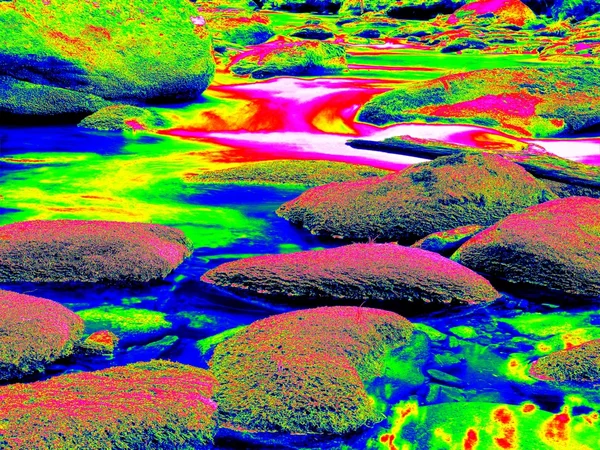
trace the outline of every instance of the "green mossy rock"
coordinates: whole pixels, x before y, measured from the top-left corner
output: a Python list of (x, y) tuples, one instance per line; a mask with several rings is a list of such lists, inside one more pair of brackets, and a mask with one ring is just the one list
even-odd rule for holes
[[(40, 90), (42, 97), (49, 95), (47, 88), (61, 88), (110, 100), (128, 100), (134, 102), (195, 99), (207, 87), (213, 76), (215, 67), (211, 51), (210, 37), (204, 28), (193, 23), (191, 18), (198, 15), (196, 7), (190, 2), (161, 0), (151, 3), (136, 0), (125, 4), (110, 0), (99, 3), (69, 0), (46, 2), (35, 0), (15, 0), (0, 3), (0, 25), (5, 36), (0, 45), (0, 75), (43, 86)], [(33, 107), (29, 114), (37, 114), (37, 105)], [(25, 110), (27, 102), (20, 105)]]
[(342, 0), (266, 0), (263, 5), (263, 9), (277, 10), (295, 12), (305, 12), (328, 13), (337, 13), (341, 6)]
[(101, 109), (82, 120), (78, 125), (79, 127), (93, 129), (103, 131), (118, 131), (146, 129), (166, 128), (167, 124), (166, 120), (150, 110), (130, 105), (113, 105)]
[(530, 285), (550, 290), (560, 297), (566, 294), (574, 296), (591, 297), (600, 297), (600, 200), (586, 197), (569, 197), (534, 206), (519, 213), (512, 214), (468, 241), (453, 255), (452, 259), (478, 272), (487, 274), (514, 283)]
[[(16, 379), (32, 373), (42, 372), (47, 365), (62, 357), (69, 356), (78, 340), (82, 337), (84, 328), (83, 321), (74, 313), (57, 303), (46, 299), (0, 290), (0, 381)], [(0, 431), (0, 444), (2, 441), (2, 435)]]
[(430, 81), (416, 82), (376, 97), (367, 103), (360, 112), (359, 120), (380, 125), (402, 122), (458, 123), (478, 125), (501, 130), (517, 135), (543, 137), (584, 131), (600, 124), (600, 68), (580, 67), (564, 67), (531, 68), (482, 70), (445, 76)]
[(231, 44), (242, 46), (257, 45), (265, 42), (275, 35), (274, 31), (269, 18), (266, 14), (230, 8), (224, 9), (220, 9), (216, 8), (212, 9), (203, 7), (201, 11), (202, 15), (206, 20), (209, 31), (215, 41), (220, 43)]
[(197, 449), (212, 448), (212, 439), (217, 426), (216, 414), (217, 404), (210, 399), (216, 384), (214, 377), (202, 369), (166, 361), (152, 361), (98, 371), (57, 376), (47, 381), (0, 387), (0, 446), (5, 450), (108, 449)]
[(214, 171), (209, 171), (187, 177), (186, 181), (192, 183), (244, 184), (289, 185), (312, 187), (334, 182), (351, 181), (371, 177), (387, 175), (391, 171), (374, 168), (369, 166), (318, 160), (276, 160), (244, 164), (236, 167)]
[(180, 230), (155, 224), (96, 221), (58, 220), (16, 222), (0, 227), (0, 282), (97, 282), (123, 284), (145, 282), (164, 278), (191, 254), (191, 244)]
[(551, 8), (553, 18), (562, 20), (571, 18), (577, 20), (583, 20), (600, 12), (600, 2), (597, 0), (556, 0)]
[(356, 304), (363, 302), (390, 310), (400, 310), (408, 305), (478, 303), (496, 300), (500, 295), (483, 277), (437, 254), (419, 249), (403, 247), (395, 244), (355, 244), (332, 249), (253, 257), (226, 263), (211, 270), (201, 277), (203, 281), (220, 286), (232, 287), (263, 295), (288, 297), (293, 302), (295, 297), (301, 301), (306, 298), (319, 299), (321, 303), (334, 300)]
[(278, 315), (255, 322), (217, 346), (209, 364), (219, 384), (215, 399), (219, 406), (219, 417), (223, 427), (236, 429), (304, 434), (342, 434), (354, 431), (365, 425), (378, 421), (373, 400), (367, 395), (364, 382), (380, 375), (384, 370), (384, 358), (391, 349), (407, 345), (414, 327), (404, 318), (394, 313), (368, 308), (346, 307), (333, 307), (302, 310)]
[(600, 340), (593, 341), (589, 341), (574, 347), (552, 353), (539, 359), (531, 366), (530, 375), (534, 377), (542, 380), (563, 382), (565, 381), (582, 382), (600, 382)]
[(314, 234), (349, 239), (376, 239), (411, 244), (429, 234), (468, 225), (482, 225), (489, 226), (512, 213), (556, 197), (546, 186), (517, 165), (497, 155), (481, 154), (458, 154), (415, 165), (404, 170), (384, 177), (368, 179), (354, 182), (335, 183), (310, 189), (297, 198), (286, 203), (277, 210), (277, 214), (295, 224), (301, 224)]
[(275, 41), (257, 47), (234, 58), (229, 68), (235, 75), (248, 75), (256, 79), (261, 79), (284, 75), (295, 76), (313, 76), (337, 73), (347, 68), (346, 53), (344, 47), (336, 44), (314, 41), (291, 42)]

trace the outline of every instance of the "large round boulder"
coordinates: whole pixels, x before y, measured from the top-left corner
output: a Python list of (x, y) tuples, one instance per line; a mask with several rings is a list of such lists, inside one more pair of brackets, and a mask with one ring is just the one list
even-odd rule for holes
[(469, 225), (482, 225), (489, 226), (512, 213), (556, 197), (546, 186), (517, 165), (497, 155), (479, 154), (459, 154), (412, 166), (400, 172), (379, 178), (372, 178), (354, 182), (334, 183), (310, 189), (297, 198), (286, 203), (277, 210), (277, 214), (293, 223), (302, 225), (314, 234), (352, 239), (378, 239), (410, 244), (432, 233)]
[(404, 306), (427, 303), (442, 304), (477, 303), (495, 300), (499, 295), (489, 282), (474, 272), (437, 254), (420, 249), (403, 247), (395, 244), (354, 244), (333, 249), (253, 257), (223, 264), (203, 275), (202, 280), (212, 284), (242, 289), (263, 295), (318, 299), (328, 301), (333, 300), (356, 303), (367, 301), (385, 309), (400, 309)]
[(471, 22), (482, 22), (487, 24), (514, 25), (521, 27), (536, 20), (536, 15), (529, 7), (519, 0), (477, 0), (462, 6), (447, 18), (448, 24), (454, 25), (458, 23), (463, 24)]
[(530, 373), (533, 377), (549, 381), (600, 382), (600, 340), (592, 340), (576, 346), (555, 352), (540, 358), (531, 365)]
[(313, 433), (341, 434), (351, 432), (378, 420), (373, 400), (367, 395), (364, 382), (382, 374), (385, 367), (384, 358), (391, 349), (406, 345), (413, 331), (412, 324), (397, 314), (374, 309), (355, 307), (333, 307), (297, 311), (278, 315), (257, 321), (217, 346), (209, 365), (219, 384), (215, 397), (219, 407), (219, 417), (223, 427), (246, 430), (308, 434)]
[(140, 283), (163, 278), (181, 263), (183, 259), (191, 254), (191, 245), (182, 232), (174, 228), (153, 224), (98, 221), (52, 220), (18, 222), (0, 227), (0, 282), (73, 282)]
[(153, 361), (92, 372), (63, 375), (41, 382), (0, 387), (0, 446), (7, 450), (29, 449), (44, 450), (85, 448), (90, 449), (158, 449), (211, 448), (212, 439), (216, 426), (216, 403), (210, 399), (216, 383), (214, 377), (202, 369), (166, 361)]
[(0, 381), (15, 379), (30, 374), (43, 371), (47, 365), (62, 357), (68, 356), (72, 353), (74, 346), (82, 336), (84, 328), (83, 321), (74, 313), (57, 303), (46, 299), (0, 290)]
[(586, 197), (570, 197), (552, 201), (529, 208), (522, 212), (511, 215), (469, 240), (451, 258), (476, 271), (513, 283), (529, 285), (539, 289), (547, 290), (560, 296), (569, 295), (579, 297), (600, 297), (600, 200)]
[(590, 66), (582, 67), (581, 66), (504, 69), (487, 69), (444, 76), (433, 80), (415, 82), (378, 96), (366, 103), (358, 115), (361, 121), (380, 125), (403, 122), (457, 123), (478, 125), (502, 130), (511, 134), (544, 137), (585, 131), (600, 124), (600, 69)]
[[(36, 86), (45, 86), (89, 94), (108, 100), (153, 101), (195, 99), (205, 89), (211, 80), (215, 69), (208, 32), (201, 26), (196, 26), (191, 19), (199, 14), (193, 3), (183, 0), (176, 1), (160, 0), (150, 3), (137, 0), (125, 3), (95, 2), (68, 0), (45, 2), (34, 0), (15, 0), (10, 2), (0, 2), (0, 24), (5, 37), (0, 43), (0, 75)], [(38, 114), (37, 109), (13, 111), (2, 108), (0, 113), (25, 116)], [(32, 90), (31, 95), (35, 97), (43, 93)], [(36, 106), (32, 98), (31, 105)]]

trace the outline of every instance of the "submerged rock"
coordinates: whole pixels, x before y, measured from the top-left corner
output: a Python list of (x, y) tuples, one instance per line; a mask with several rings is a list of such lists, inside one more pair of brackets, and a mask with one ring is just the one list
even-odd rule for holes
[(213, 284), (241, 289), (264, 295), (319, 299), (323, 301), (335, 300), (355, 303), (365, 301), (383, 308), (392, 310), (425, 303), (444, 304), (475, 303), (491, 301), (500, 296), (487, 280), (471, 271), (437, 254), (418, 249), (404, 247), (394, 244), (354, 244), (333, 249), (253, 257), (226, 263), (211, 270), (201, 277), (203, 281)]
[(352, 182), (338, 183), (312, 188), (279, 208), (276, 213), (295, 224), (301, 224), (314, 234), (352, 239), (375, 239), (411, 243), (432, 233), (475, 224), (489, 226), (512, 213), (556, 197), (544, 185), (520, 167), (496, 155), (480, 154), (458, 154), (415, 165), (400, 172), (383, 177)]
[(81, 282), (138, 283), (164, 278), (191, 253), (191, 244), (180, 230), (160, 225), (139, 223), (65, 220), (18, 222), (0, 227), (0, 282), (61, 282), (74, 281)]
[(334, 182), (348, 181), (389, 174), (390, 170), (378, 169), (370, 166), (337, 162), (316, 160), (275, 160), (244, 164), (236, 167), (196, 174), (186, 177), (186, 181), (192, 183), (261, 184), (282, 184), (312, 187)]
[(417, 82), (381, 95), (374, 98), (363, 107), (359, 115), (361, 121), (380, 125), (402, 122), (460, 123), (486, 126), (519, 135), (542, 137), (581, 132), (600, 124), (600, 69), (592, 67), (556, 67), (482, 70), (444, 76), (433, 80)]
[(165, 120), (157, 114), (147, 109), (129, 105), (113, 105), (101, 109), (83, 119), (78, 125), (79, 127), (105, 131), (130, 130), (142, 130), (160, 128), (166, 128), (167, 124)]
[(566, 295), (586, 297), (600, 297), (600, 200), (586, 197), (570, 197), (552, 201), (526, 209), (522, 212), (513, 214), (469, 240), (451, 258), (472, 269), (512, 283), (523, 284), (547, 290), (559, 297)]
[(600, 340), (594, 340), (563, 350), (558, 351), (543, 357), (533, 363), (530, 370), (530, 375), (538, 379), (551, 381), (600, 382)]
[[(48, 106), (48, 94), (59, 95), (53, 88), (63, 88), (70, 93), (59, 93), (67, 98), (83, 100), (82, 95), (92, 95), (108, 100), (151, 101), (194, 99), (206, 88), (213, 76), (215, 67), (211, 52), (210, 36), (202, 27), (196, 27), (191, 19), (198, 12), (192, 3), (160, 0), (151, 4), (136, 1), (115, 5), (67, 0), (59, 2), (34, 2), (26, 0), (15, 0), (10, 2), (0, 2), (0, 23), (5, 37), (0, 44), (0, 74), (19, 81), (16, 87), (21, 95), (25, 95), (23, 88), (29, 89), (30, 101), (20, 103), (18, 110), (2, 109), (2, 113), (14, 116), (38, 115), (40, 107), (38, 99)], [(50, 103), (52, 114), (74, 114), (73, 107), (65, 106), (63, 112)], [(86, 114), (104, 106), (95, 107), (90, 101)], [(21, 86), (22, 81), (32, 85)]]
[(24, 449), (51, 450), (62, 448), (132, 448), (195, 448), (209, 448), (216, 428), (216, 403), (210, 399), (216, 384), (215, 379), (206, 370), (167, 361), (154, 361), (147, 363), (138, 363), (99, 371), (58, 376), (47, 381), (0, 387), (0, 421), (2, 428), (0, 439), (3, 449), (12, 450)]
[[(75, 345), (82, 336), (84, 328), (83, 321), (74, 313), (57, 303), (46, 299), (0, 290), (0, 381), (15, 379), (30, 374), (43, 371), (46, 366), (60, 358), (68, 356), (72, 353)], [(2, 433), (0, 433), (0, 443), (2, 443)], [(0, 414), (0, 424), (2, 419)]]
[(288, 42), (279, 40), (258, 46), (233, 58), (230, 69), (235, 75), (249, 75), (253, 78), (260, 79), (283, 75), (298, 76), (311, 76), (337, 73), (347, 68), (345, 47), (335, 44), (316, 41)]
[(468, 226), (459, 227), (452, 230), (444, 231), (431, 234), (413, 244), (411, 247), (417, 248), (449, 256), (468, 240), (484, 229), (486, 227), (479, 225), (466, 225)]
[(345, 307), (333, 307), (297, 311), (274, 316), (255, 322), (216, 347), (209, 364), (219, 384), (215, 399), (219, 405), (219, 417), (224, 427), (247, 430), (306, 434), (315, 433), (342, 434), (354, 431), (365, 425), (379, 420), (373, 401), (367, 394), (364, 383), (382, 373), (385, 368), (384, 359), (389, 350), (406, 345), (414, 328), (405, 318), (393, 313), (367, 308)]

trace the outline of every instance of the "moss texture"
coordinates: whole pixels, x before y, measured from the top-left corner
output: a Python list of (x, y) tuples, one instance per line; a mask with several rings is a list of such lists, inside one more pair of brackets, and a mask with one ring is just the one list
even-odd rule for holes
[(586, 197), (571, 197), (552, 201), (529, 208), (522, 212), (511, 215), (467, 241), (451, 258), (474, 270), (515, 283), (522, 283), (550, 289), (562, 294), (597, 297), (600, 293), (600, 200)]
[[(194, 25), (191, 18), (199, 13), (191, 2), (159, 0), (152, 3), (132, 1), (125, 4), (111, 0), (100, 2), (65, 0), (58, 2), (44, 2), (36, 0), (15, 0), (0, 3), (0, 25), (5, 36), (0, 45), (0, 74), (38, 85), (62, 88), (111, 100), (152, 101), (193, 99), (207, 87), (214, 73), (214, 64), (208, 32), (202, 27)], [(41, 94), (47, 95), (47, 88), (42, 88)]]
[(327, 299), (336, 299), (355, 303), (365, 301), (386, 309), (401, 308), (405, 304), (438, 303), (479, 303), (496, 299), (500, 296), (483, 277), (437, 254), (418, 249), (404, 247), (394, 244), (354, 244), (333, 249), (276, 255), (270, 255), (248, 258), (224, 264), (208, 272), (202, 277), (203, 281), (222, 286), (234, 287), (263, 295)]
[(485, 227), (480, 225), (467, 225), (469, 226), (460, 227), (450, 230), (430, 234), (411, 246), (417, 248), (445, 255), (449, 255), (458, 249), (461, 245), (481, 231), (485, 229)]
[(57, 376), (48, 381), (0, 387), (0, 441), (3, 449), (11, 450), (26, 449), (47, 450), (85, 448), (90, 450), (111, 449), (191, 449), (210, 448), (216, 425), (216, 404), (210, 398), (216, 383), (213, 377), (205, 370), (166, 361), (153, 361), (98, 371)]
[(235, 75), (249, 75), (253, 78), (260, 79), (283, 75), (298, 76), (323, 75), (337, 73), (347, 68), (346, 53), (344, 47), (335, 44), (316, 41), (294, 42), (275, 41), (255, 48), (234, 58), (229, 68)]
[(186, 181), (192, 183), (261, 184), (282, 184), (312, 187), (334, 182), (339, 182), (355, 180), (389, 174), (391, 171), (370, 167), (370, 166), (318, 160), (277, 160), (245, 164), (236, 167), (214, 171), (209, 171), (188, 177)]
[(95, 354), (104, 355), (112, 355), (116, 349), (119, 339), (115, 334), (107, 330), (100, 331), (97, 331), (93, 333), (84, 340), (84, 342), (79, 345), (79, 351), (85, 354), (97, 355)]
[(414, 83), (381, 95), (368, 102), (362, 109), (359, 115), (361, 121), (382, 125), (397, 122), (433, 122), (474, 124), (498, 129), (517, 135), (542, 137), (581, 131), (600, 124), (600, 69), (592, 67), (579, 67), (530, 68), (481, 70), (444, 76), (434, 80)]
[(594, 340), (563, 350), (558, 351), (537, 360), (531, 367), (530, 374), (534, 377), (544, 380), (554, 381), (595, 382), (600, 381), (600, 340)]
[(219, 383), (215, 398), (219, 406), (219, 416), (224, 426), (242, 430), (291, 432), (296, 433), (348, 433), (377, 420), (373, 400), (368, 397), (363, 382), (383, 373), (383, 358), (392, 348), (404, 346), (411, 336), (413, 328), (409, 321), (396, 314), (368, 308), (334, 307), (296, 311), (257, 321), (217, 346), (210, 362), (211, 369)]
[(167, 122), (157, 114), (147, 109), (129, 105), (112, 105), (99, 110), (82, 120), (78, 125), (79, 127), (93, 129), (102, 131), (131, 130), (165, 128), (167, 127)]
[[(69, 356), (72, 352), (74, 346), (81, 337), (84, 329), (83, 321), (74, 313), (57, 303), (46, 299), (0, 290), (0, 381), (15, 379), (31, 373), (44, 371), (45, 366), (62, 357)], [(1, 427), (0, 429), (0, 443), (1, 439)]]
[(378, 239), (410, 244), (432, 233), (474, 224), (489, 226), (512, 213), (556, 197), (546, 187), (523, 169), (497, 155), (479, 154), (459, 154), (412, 166), (400, 172), (380, 178), (367, 179), (355, 182), (335, 183), (310, 189), (297, 198), (286, 203), (277, 210), (277, 214), (296, 224), (301, 224), (313, 234), (351, 239)]
[(181, 263), (183, 259), (191, 254), (191, 244), (181, 231), (166, 226), (151, 224), (98, 221), (56, 220), (18, 222), (0, 227), (0, 282), (65, 282), (69, 281), (119, 283), (138, 283), (163, 278)]
[(600, 3), (596, 0), (556, 0), (551, 9), (553, 17), (557, 19), (563, 19), (572, 18), (576, 20), (583, 20), (594, 15), (595, 14), (600, 12)]

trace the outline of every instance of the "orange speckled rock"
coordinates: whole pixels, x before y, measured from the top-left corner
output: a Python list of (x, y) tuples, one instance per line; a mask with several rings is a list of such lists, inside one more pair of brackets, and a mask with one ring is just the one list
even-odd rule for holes
[(522, 26), (536, 19), (536, 15), (529, 7), (519, 0), (481, 0), (469, 3), (461, 7), (447, 18), (447, 23), (452, 25), (469, 21), (486, 20), (490, 22), (505, 25), (513, 25)]
[(0, 381), (14, 379), (29, 374), (44, 370), (45, 366), (60, 358), (71, 354), (75, 343), (81, 338), (84, 328), (83, 322), (77, 315), (61, 305), (50, 300), (16, 293), (8, 291), (0, 291)]
[(314, 234), (352, 239), (378, 239), (410, 244), (432, 233), (469, 225), (480, 225), (489, 226), (512, 213), (556, 197), (545, 185), (517, 165), (497, 155), (479, 154), (458, 154), (437, 159), (433, 161), (412, 166), (400, 172), (380, 178), (367, 179), (355, 182), (333, 183), (311, 189), (280, 207), (276, 213), (295, 224), (301, 224)]
[(413, 331), (412, 324), (397, 314), (375, 309), (355, 307), (325, 307), (280, 314), (253, 323), (245, 329), (217, 346), (210, 362), (211, 369), (220, 384), (215, 399), (219, 405), (219, 415), (224, 427), (255, 431), (288, 432), (304, 434), (319, 433), (340, 434), (350, 432), (379, 419), (372, 400), (366, 393), (364, 382), (382, 373), (385, 367), (384, 358), (389, 350), (407, 345)]
[(80, 347), (83, 352), (89, 354), (112, 354), (117, 346), (119, 339), (115, 334), (107, 330), (103, 330), (101, 331), (96, 331), (86, 338)]
[(513, 214), (469, 240), (451, 258), (474, 270), (514, 283), (522, 283), (552, 290), (558, 295), (565, 294), (576, 296), (593, 297), (600, 297), (600, 200), (586, 197), (568, 197), (531, 207), (520, 213)]
[(383, 308), (394, 310), (412, 304), (435, 303), (440, 304), (477, 303), (495, 300), (499, 295), (486, 279), (472, 271), (437, 254), (419, 249), (403, 247), (395, 244), (354, 244), (333, 249), (254, 257), (226, 263), (209, 271), (202, 277), (203, 281), (221, 286), (239, 288), (264, 295), (281, 296), (343, 301), (354, 303), (365, 301)]
[(59, 220), (18, 222), (0, 227), (0, 282), (64, 282), (68, 281), (117, 283), (122, 284), (148, 281), (165, 277), (191, 253), (191, 244), (182, 232), (174, 228), (153, 224), (98, 221)]

